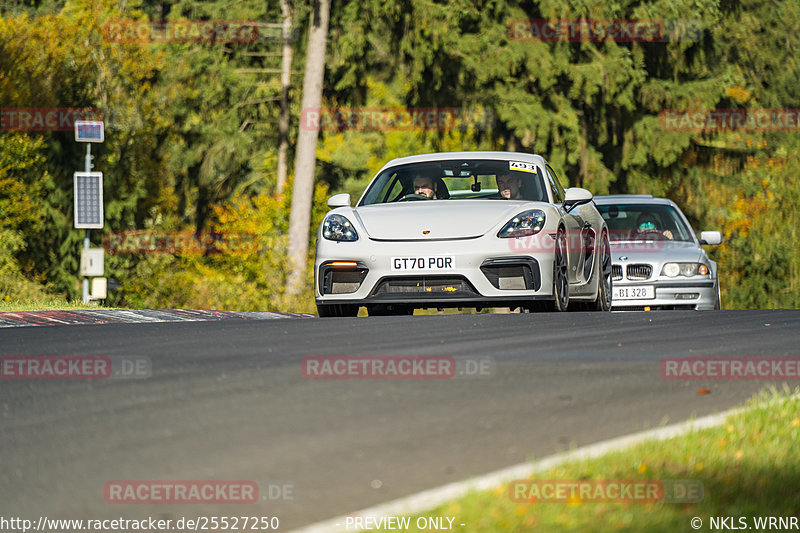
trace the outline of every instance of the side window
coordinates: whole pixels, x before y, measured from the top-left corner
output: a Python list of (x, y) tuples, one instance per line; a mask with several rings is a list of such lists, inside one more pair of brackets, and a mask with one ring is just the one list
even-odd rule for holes
[(393, 184), (389, 190), (388, 190), (383, 199), (383, 204), (394, 200), (402, 193), (403, 187), (400, 178), (398, 180), (396, 176), (393, 180)]
[(547, 164), (546, 169), (548, 178), (551, 188), (553, 192), (553, 197), (557, 203), (563, 203), (565, 196), (564, 190), (560, 184), (556, 175), (553, 169)]

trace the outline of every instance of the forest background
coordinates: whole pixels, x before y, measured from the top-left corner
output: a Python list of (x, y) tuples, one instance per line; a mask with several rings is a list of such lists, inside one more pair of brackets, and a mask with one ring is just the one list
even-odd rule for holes
[[(800, 308), (800, 249), (797, 245), (800, 198), (800, 131), (797, 127), (713, 128), (670, 128), (663, 117), (672, 110), (800, 109), (800, 3), (765, 0), (548, 0), (532, 1), (332, 0), (322, 99), (322, 109), (445, 109), (458, 119), (442, 128), (322, 129), (318, 146), (307, 275), (299, 297), (287, 293), (287, 251), (295, 140), (303, 123), (302, 84), (312, 2), (291, 1), (292, 71), (289, 93), (289, 181), (282, 191), (277, 180), (282, 35), (265, 24), (257, 39), (247, 42), (123, 42), (108, 36), (112, 21), (233, 20), (277, 24), (284, 18), (278, 1), (232, 0), (142, 0), (0, 1), (0, 108), (98, 108), (106, 121), (106, 142), (93, 148), (95, 170), (104, 172), (105, 229), (92, 231), (94, 247), (116, 236), (140, 230), (253, 236), (252, 246), (213, 253), (105, 253), (105, 272), (112, 283), (106, 305), (133, 307), (186, 307), (239, 310), (313, 311), (313, 241), (329, 195), (345, 191), (357, 198), (373, 174), (390, 158), (424, 152), (462, 150), (513, 150), (543, 154), (559, 172), (564, 185), (586, 187), (595, 194), (646, 193), (669, 197), (682, 207), (696, 231), (721, 229), (725, 242), (708, 250), (720, 266), (723, 308)], [(73, 171), (83, 170), (84, 145), (75, 142), (72, 131), (26, 131), (6, 125), (0, 129), (0, 301), (80, 298), (78, 266), (84, 231), (73, 229)], [(531, 19), (660, 21), (664, 35), (655, 42), (606, 39), (536, 39), (514, 27)]]

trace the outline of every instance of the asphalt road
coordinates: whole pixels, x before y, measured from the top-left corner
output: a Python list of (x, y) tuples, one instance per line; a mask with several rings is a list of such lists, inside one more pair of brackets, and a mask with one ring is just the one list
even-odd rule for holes
[[(727, 311), (711, 312), (591, 313), (431, 316), (250, 321), (15, 328), (0, 330), (0, 356), (91, 355), (149, 357), (152, 376), (140, 379), (0, 379), (0, 516), (67, 518), (166, 518), (243, 515), (280, 517), (282, 531), (552, 453), (735, 406), (769, 383), (762, 381), (691, 381), (662, 379), (659, 364), (663, 356), (800, 356), (800, 311)], [(355, 355), (436, 355), (496, 362), (493, 375), (444, 379), (305, 379), (300, 366), (304, 356)], [(202, 504), (112, 504), (104, 501), (104, 485), (118, 480), (253, 480), (261, 486), (262, 501), (247, 505)], [(288, 486), (285, 498), (263, 499), (271, 486)]]

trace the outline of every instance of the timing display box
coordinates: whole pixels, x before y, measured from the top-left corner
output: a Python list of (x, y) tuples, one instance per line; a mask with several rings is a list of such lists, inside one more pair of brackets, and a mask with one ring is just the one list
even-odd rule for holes
[(100, 143), (104, 142), (104, 121), (75, 121), (75, 138), (76, 142), (89, 142)]

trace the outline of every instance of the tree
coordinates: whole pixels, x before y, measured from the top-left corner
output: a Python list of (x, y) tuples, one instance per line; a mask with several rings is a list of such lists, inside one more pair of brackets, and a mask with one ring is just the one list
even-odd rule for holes
[(291, 82), (291, 71), (293, 51), (291, 39), (292, 10), (288, 0), (280, 0), (283, 19), (282, 28), (282, 54), (281, 77), (281, 106), (279, 126), (279, 143), (277, 169), (277, 180), (276, 191), (278, 195), (282, 194), (286, 183), (288, 171), (289, 121), (289, 106), (288, 95)]
[[(314, 187), (314, 173), (316, 162), (316, 151), (319, 129), (302, 123), (298, 135), (289, 232), (288, 259), (290, 266), (290, 273), (287, 283), (287, 293), (292, 296), (300, 290), (306, 270), (309, 239), (310, 216)], [(301, 117), (303, 111), (320, 107), (325, 66), (326, 45), (330, 7), (330, 0), (315, 0), (312, 8), (308, 48), (304, 79)]]

